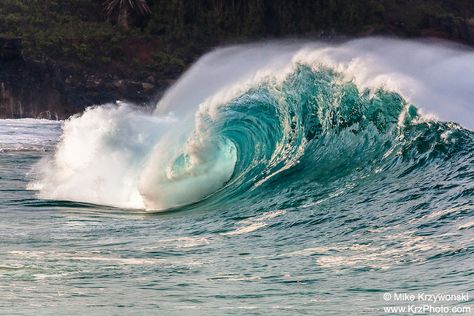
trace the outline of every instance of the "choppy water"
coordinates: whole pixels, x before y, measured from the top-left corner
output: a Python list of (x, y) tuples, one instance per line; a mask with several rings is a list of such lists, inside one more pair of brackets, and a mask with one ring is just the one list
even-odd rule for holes
[[(450, 69), (456, 69), (459, 57), (470, 61), (474, 54), (441, 47), (378, 39), (352, 42), (341, 46), (242, 48), (220, 51), (203, 59), (164, 97), (153, 114), (126, 104), (97, 107), (64, 123), (35, 120), (0, 120), (0, 312), (7, 314), (103, 314), (142, 313), (208, 315), (236, 314), (381, 315), (388, 304), (383, 298), (385, 292), (470, 293), (474, 286), (474, 133), (449, 119), (470, 123), (469, 88), (459, 77), (457, 113), (440, 110), (442, 103), (431, 102), (433, 95), (449, 96), (436, 88), (450, 76), (430, 82), (424, 77), (397, 70), (394, 60), (374, 48), (383, 44), (392, 51), (408, 45), (445, 59), (448, 52), (457, 58)], [(359, 76), (348, 80), (347, 73), (360, 69), (378, 78), (403, 78), (415, 89), (412, 96), (406, 95), (402, 85), (394, 87)], [(422, 113), (410, 100), (419, 101), (425, 111), (448, 119), (436, 120)], [(417, 72), (441, 75), (440, 68)], [(225, 83), (226, 75), (236, 79)], [(469, 307), (472, 301), (457, 303)], [(337, 59), (328, 63), (327, 55)]]

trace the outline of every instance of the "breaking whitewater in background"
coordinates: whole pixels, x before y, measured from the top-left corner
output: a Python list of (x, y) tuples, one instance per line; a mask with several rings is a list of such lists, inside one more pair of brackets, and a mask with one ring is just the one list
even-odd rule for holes
[[(252, 308), (258, 314), (273, 308), (276, 312), (381, 313), (382, 292), (467, 292), (472, 289), (474, 225), (474, 134), (469, 129), (474, 127), (474, 53), (469, 48), (376, 38), (338, 44), (316, 43), (274, 43), (223, 48), (204, 56), (169, 90), (154, 109), (141, 109), (126, 103), (93, 107), (63, 123), (61, 138), (59, 124), (42, 121), (2, 121), (2, 150), (1, 189), (1, 235), (27, 234), (20, 238), (8, 237), (0, 258), (5, 264), (0, 277), (19, 287), (9, 291), (9, 300), (27, 308), (29, 303), (43, 305), (45, 290), (58, 307), (71, 311), (80, 306), (115, 313), (122, 304), (142, 311), (188, 309), (219, 314), (228, 309)], [(19, 290), (25, 279), (36, 285), (29, 295)], [(23, 147), (7, 139), (29, 134)], [(92, 302), (99, 296), (107, 303), (98, 307)], [(69, 293), (79, 285), (81, 296)], [(53, 294), (60, 288), (68, 299)], [(39, 243), (41, 251), (32, 250), (33, 243)], [(34, 233), (37, 224), (42, 234)]]

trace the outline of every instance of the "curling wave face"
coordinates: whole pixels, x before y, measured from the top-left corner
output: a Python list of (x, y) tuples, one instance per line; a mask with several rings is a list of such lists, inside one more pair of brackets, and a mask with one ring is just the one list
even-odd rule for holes
[[(432, 113), (445, 120), (456, 120), (468, 127), (472, 117), (468, 98), (472, 94), (473, 76), (466, 76), (453, 88), (450, 81), (469, 60), (474, 61), (472, 53), (424, 44), (378, 39), (365, 39), (339, 45), (319, 44), (273, 44), (222, 49), (205, 56), (172, 87), (151, 113), (124, 103), (89, 108), (82, 114), (64, 122), (64, 133), (53, 155), (42, 160), (37, 167), (39, 178), (29, 184), (44, 198), (78, 201), (122, 207), (160, 211), (200, 202), (208, 207), (230, 205), (235, 202), (254, 204), (264, 198), (280, 206), (300, 199), (306, 203), (325, 192), (329, 185), (344, 188), (357, 181), (380, 181), (380, 173), (401, 179), (418, 174), (443, 173), (448, 162), (457, 159), (468, 165), (472, 162), (473, 133), (455, 123), (446, 123), (434, 118)], [(474, 68), (465, 68), (464, 73), (474, 74)], [(421, 110), (412, 103), (421, 105)]]

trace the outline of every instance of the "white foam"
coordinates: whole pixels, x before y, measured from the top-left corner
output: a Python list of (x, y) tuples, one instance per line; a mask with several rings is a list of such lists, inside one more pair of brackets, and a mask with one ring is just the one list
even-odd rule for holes
[(463, 224), (459, 225), (458, 229), (460, 230), (467, 229), (474, 227), (474, 221), (470, 221), (468, 222), (467, 222)]
[(237, 229), (226, 233), (222, 233), (222, 235), (227, 236), (232, 236), (250, 233), (255, 231), (266, 226), (266, 223), (258, 222), (257, 223), (253, 223), (249, 225), (237, 228)]
[[(434, 44), (378, 38), (366, 38), (339, 44), (317, 43), (273, 43), (245, 45), (219, 49), (204, 56), (167, 92), (154, 111), (154, 115), (124, 104), (90, 108), (83, 115), (74, 117), (64, 123), (64, 133), (54, 155), (42, 161), (38, 167), (40, 178), (28, 187), (40, 190), (40, 196), (44, 198), (80, 201), (131, 208), (161, 210), (201, 200), (221, 188), (232, 175), (237, 156), (234, 148), (211, 133), (212, 122), (219, 119), (221, 108), (230, 100), (262, 80), (282, 81), (300, 62), (314, 68), (329, 67), (341, 72), (345, 80), (352, 80), (361, 88), (377, 89), (381, 87), (398, 92), (422, 108), (424, 112), (446, 120), (452, 120), (474, 129), (473, 109), (474, 91), (474, 54), (472, 50), (443, 44)], [(261, 222), (242, 232), (262, 228)]]
[(267, 221), (277, 217), (281, 216), (287, 213), (283, 210), (278, 210), (276, 211), (272, 211), (266, 212), (261, 215), (250, 218), (239, 222), (240, 227), (239, 227), (234, 230), (229, 232), (223, 233), (220, 235), (227, 236), (232, 236), (250, 233), (267, 226), (266, 220)]
[(62, 122), (36, 119), (0, 119), (0, 152), (19, 151), (45, 151), (51, 149), (57, 141), (61, 132), (60, 127)]

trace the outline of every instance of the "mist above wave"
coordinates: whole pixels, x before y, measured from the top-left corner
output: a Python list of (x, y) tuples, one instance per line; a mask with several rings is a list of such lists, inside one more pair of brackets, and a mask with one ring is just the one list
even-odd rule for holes
[[(42, 198), (72, 200), (132, 208), (162, 210), (199, 201), (220, 190), (229, 180), (239, 178), (241, 170), (260, 170), (254, 166), (266, 162), (270, 167), (262, 167), (267, 174), (265, 178), (253, 177), (256, 186), (271, 175), (294, 166), (305, 151), (307, 138), (293, 133), (295, 116), (305, 120), (304, 113), (293, 113), (295, 109), (286, 107), (287, 103), (278, 101), (285, 80), (302, 66), (311, 68), (314, 73), (332, 72), (336, 75), (321, 83), (344, 87), (345, 82), (354, 84), (362, 94), (368, 92), (374, 97), (379, 89), (396, 92), (404, 98), (381, 106), (397, 106), (395, 113), (407, 114), (400, 108), (414, 102), (425, 113), (472, 128), (472, 107), (474, 80), (474, 53), (469, 50), (440, 45), (378, 38), (351, 41), (340, 44), (316, 43), (271, 43), (246, 45), (219, 49), (203, 57), (166, 93), (152, 114), (126, 104), (93, 107), (65, 122), (63, 136), (53, 155), (42, 160), (38, 166), (39, 179), (31, 183), (30, 188), (37, 189)], [(334, 95), (327, 97), (333, 104), (317, 104), (324, 107), (337, 107), (338, 97)], [(294, 89), (285, 93), (299, 93), (300, 82), (296, 79)], [(263, 87), (269, 87), (270, 92), (254, 93)], [(255, 156), (243, 157), (243, 148)], [(314, 90), (339, 93), (341, 89)], [(361, 96), (365, 102), (371, 102), (371, 96)], [(240, 96), (245, 101), (231, 102)], [(396, 117), (392, 120), (403, 122), (402, 118)]]
[(344, 74), (346, 80), (354, 82), (362, 90), (366, 88), (375, 89), (381, 88), (401, 94), (408, 101), (416, 105), (427, 114), (445, 121), (454, 121), (470, 129), (474, 128), (473, 114), (474, 110), (474, 51), (470, 48), (446, 42), (435, 43), (393, 39), (378, 37), (354, 40), (342, 43), (307, 42), (303, 41), (291, 42), (270, 42), (220, 48), (204, 56), (169, 89), (157, 106), (156, 113), (166, 113), (170, 111), (183, 114), (194, 110), (203, 102), (225, 103), (258, 82), (269, 76), (282, 80), (292, 71), (297, 64), (308, 64), (316, 69), (321, 66), (331, 68)]

